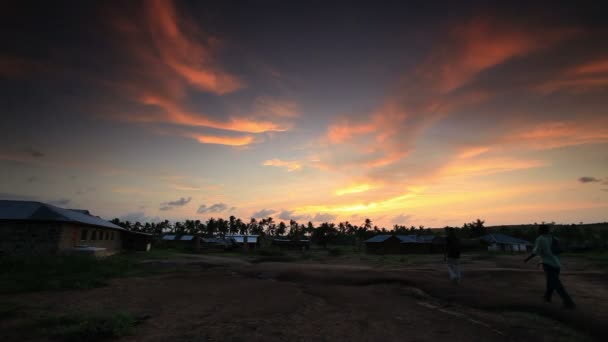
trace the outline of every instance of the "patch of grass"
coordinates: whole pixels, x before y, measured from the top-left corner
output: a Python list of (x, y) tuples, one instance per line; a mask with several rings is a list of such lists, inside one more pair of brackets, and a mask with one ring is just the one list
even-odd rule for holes
[(133, 315), (123, 312), (111, 314), (76, 314), (60, 316), (48, 316), (37, 319), (34, 324), (33, 329), (39, 334), (64, 341), (99, 341), (117, 338), (132, 334), (137, 321)]
[(162, 273), (176, 270), (169, 268), (162, 268), (152, 265), (140, 264), (143, 259), (165, 259), (173, 257), (163, 252), (149, 253), (139, 252), (141, 253), (128, 253), (102, 258), (98, 258), (91, 256), (78, 256), (26, 257), (9, 257), (0, 259), (0, 293), (15, 293), (48, 290), (69, 289), (84, 289), (105, 286), (107, 279), (130, 276), (141, 276)]

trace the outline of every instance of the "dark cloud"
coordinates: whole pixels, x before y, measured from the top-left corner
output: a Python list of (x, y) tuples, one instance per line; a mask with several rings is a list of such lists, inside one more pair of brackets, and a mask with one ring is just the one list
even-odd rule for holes
[(608, 189), (601, 189), (601, 191), (608, 192)]
[(412, 217), (412, 215), (409, 215), (402, 214), (395, 216), (392, 220), (394, 224), (404, 225), (405, 224), (409, 222)]
[(70, 202), (71, 204), (71, 200), (66, 198), (60, 198), (62, 199), (53, 200), (48, 202), (49, 204), (57, 206), (64, 206), (69, 204)]
[(600, 180), (594, 177), (588, 176), (584, 176), (582, 177), (578, 178), (579, 182), (583, 183), (600, 182)]
[(191, 201), (191, 197), (186, 198), (182, 197), (179, 199), (174, 201), (170, 201), (162, 203), (161, 204), (160, 210), (163, 211), (168, 211), (173, 209), (176, 207), (183, 206), (187, 204)]
[(27, 154), (33, 157), (39, 158), (45, 156), (45, 154), (36, 149), (30, 147), (25, 150), (25, 151)]
[(237, 209), (234, 205), (233, 208), (232, 206), (229, 210), (229, 212), (232, 212)]
[(216, 213), (224, 211), (228, 209), (228, 205), (223, 203), (217, 203), (210, 206), (205, 205), (201, 205), (198, 209), (197, 212), (198, 214), (211, 213)]
[(27, 183), (32, 183), (36, 181), (37, 179), (37, 177), (33, 176), (29, 177), (26, 180)]
[(276, 210), (272, 209), (263, 209), (259, 211), (252, 214), (252, 217), (257, 218), (265, 218), (277, 212)]
[(331, 214), (325, 213), (326, 214), (321, 213), (317, 213), (313, 218), (312, 220), (316, 222), (327, 222), (332, 221), (336, 219), (336, 216)]
[(278, 216), (279, 219), (284, 220), (292, 220), (298, 221), (303, 219), (307, 219), (310, 217), (307, 215), (294, 215), (293, 213), (294, 211), (293, 210), (289, 211), (290, 210), (283, 210)]
[(128, 213), (119, 217), (120, 221), (141, 222), (139, 223), (152, 222), (157, 222), (161, 221), (160, 218), (147, 216), (143, 211), (140, 211), (136, 212)]
[(175, 201), (170, 201), (166, 203), (167, 205), (172, 206), (183, 206), (187, 204), (191, 201), (191, 197), (185, 198), (183, 197)]

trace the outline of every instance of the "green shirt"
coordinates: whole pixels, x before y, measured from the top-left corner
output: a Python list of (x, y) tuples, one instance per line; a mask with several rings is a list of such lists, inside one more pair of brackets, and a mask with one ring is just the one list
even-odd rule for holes
[(544, 234), (546, 235), (541, 235), (536, 239), (534, 248), (533, 253), (541, 257), (542, 263), (556, 268), (561, 268), (561, 264), (559, 259), (556, 255), (552, 253), (551, 247), (552, 241), (552, 235), (548, 234)]

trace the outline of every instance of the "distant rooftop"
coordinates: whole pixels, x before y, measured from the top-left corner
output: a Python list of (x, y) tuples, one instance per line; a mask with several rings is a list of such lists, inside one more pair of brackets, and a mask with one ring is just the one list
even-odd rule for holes
[(47, 221), (74, 223), (83, 224), (126, 231), (125, 229), (110, 222), (89, 214), (88, 210), (75, 210), (60, 208), (49, 204), (33, 201), (0, 200), (0, 220), (11, 221)]
[(430, 243), (436, 237), (432, 235), (425, 236), (407, 235), (380, 234), (373, 237), (363, 242), (366, 243), (380, 243), (385, 241), (394, 235), (398, 239), (399, 239), (401, 243)]
[(531, 245), (532, 244), (528, 241), (520, 239), (508, 235), (497, 233), (493, 233), (495, 234), (490, 234), (484, 235), (481, 239), (489, 243), (508, 244), (516, 245), (519, 244)]

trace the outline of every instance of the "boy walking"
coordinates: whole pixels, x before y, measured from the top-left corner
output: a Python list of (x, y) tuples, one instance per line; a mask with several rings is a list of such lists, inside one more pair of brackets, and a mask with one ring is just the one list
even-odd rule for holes
[(523, 261), (527, 262), (535, 256), (540, 256), (546, 277), (546, 290), (543, 298), (546, 302), (550, 302), (554, 291), (558, 293), (562, 300), (564, 308), (569, 309), (574, 309), (575, 305), (572, 299), (564, 288), (559, 276), (561, 269), (561, 263), (553, 248), (555, 244), (553, 240), (554, 238), (550, 233), (549, 226), (542, 224), (544, 225), (539, 226), (539, 235), (536, 239), (534, 249), (532, 254)]
[(461, 280), (461, 273), (459, 264), (460, 252), (460, 241), (458, 237), (457, 237), (453, 228), (449, 228), (445, 247), (444, 259), (447, 263), (448, 270), (450, 279), (454, 284), (459, 284)]

